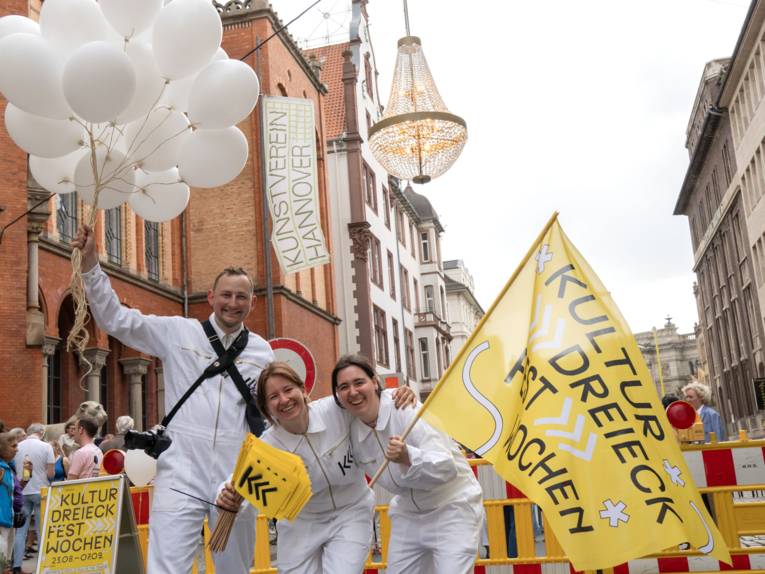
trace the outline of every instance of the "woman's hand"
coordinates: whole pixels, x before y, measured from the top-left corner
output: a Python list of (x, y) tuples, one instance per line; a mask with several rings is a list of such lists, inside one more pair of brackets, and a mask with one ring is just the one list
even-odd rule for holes
[(244, 498), (237, 492), (236, 492), (231, 482), (227, 481), (216, 499), (216, 505), (232, 512), (238, 512), (238, 511)]
[(413, 390), (407, 386), (403, 386), (396, 389), (393, 394), (393, 398), (396, 409), (400, 409), (405, 407), (414, 406), (417, 402), (417, 398)]
[(405, 466), (410, 466), (411, 462), (410, 461), (407, 445), (403, 442), (399, 436), (391, 436), (386, 451), (386, 458), (393, 462), (401, 464)]

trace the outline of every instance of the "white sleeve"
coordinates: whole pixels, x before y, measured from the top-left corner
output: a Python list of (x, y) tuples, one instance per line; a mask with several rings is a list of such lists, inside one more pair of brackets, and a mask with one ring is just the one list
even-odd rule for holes
[(112, 288), (108, 277), (98, 264), (95, 267), (82, 275), (90, 311), (99, 327), (126, 345), (144, 353), (162, 358), (167, 355), (168, 341), (178, 339), (172, 336), (174, 324), (185, 319), (179, 317), (163, 317), (151, 315), (144, 315), (137, 310), (123, 306)]
[[(448, 438), (420, 419), (415, 425), (405, 441), (408, 451), (411, 464), (408, 469), (400, 464), (402, 485), (409, 488), (424, 489), (439, 486), (453, 479), (457, 473), (456, 465)], [(414, 415), (413, 409), (399, 412), (406, 415), (406, 425)]]

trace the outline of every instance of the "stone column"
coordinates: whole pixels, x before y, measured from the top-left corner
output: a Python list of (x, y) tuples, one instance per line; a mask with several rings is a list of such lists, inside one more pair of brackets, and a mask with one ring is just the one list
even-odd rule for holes
[(90, 363), (91, 369), (85, 378), (87, 386), (87, 400), (91, 400), (100, 404), (100, 379), (101, 371), (105, 364), (110, 351), (108, 349), (92, 348), (88, 348), (83, 351), (83, 355), (80, 355), (80, 367), (83, 371), (87, 371), (88, 366), (83, 357)]
[(130, 399), (130, 416), (135, 420), (135, 430), (143, 430), (143, 414), (142, 395), (144, 380), (144, 375), (146, 375), (151, 361), (141, 357), (122, 358), (118, 361), (122, 365), (123, 373), (127, 376), (130, 387), (129, 395)]
[(50, 424), (54, 421), (48, 421), (48, 405), (49, 401), (48, 390), (48, 380), (50, 364), (50, 360), (54, 354), (57, 347), (60, 343), (60, 338), (48, 336), (45, 336), (42, 347), (42, 352), (43, 356), (41, 381), (42, 385), (42, 405), (41, 420), (46, 424)]
[[(38, 292), (39, 286), (39, 260), (38, 255), (39, 237), (50, 214), (48, 202), (44, 202), (32, 210), (27, 216), (28, 250), (27, 303), (26, 336), (26, 343), (30, 346), (40, 346), (44, 344), (45, 331), (44, 324), (44, 317), (40, 305)], [(31, 208), (42, 201), (51, 194), (41, 189), (31, 188), (28, 191), (28, 206)]]

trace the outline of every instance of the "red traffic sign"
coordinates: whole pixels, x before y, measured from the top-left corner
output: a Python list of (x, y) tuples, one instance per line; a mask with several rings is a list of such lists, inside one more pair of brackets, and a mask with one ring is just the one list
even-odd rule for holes
[(269, 343), (274, 352), (275, 360), (285, 362), (296, 371), (305, 383), (306, 391), (309, 395), (313, 389), (316, 377), (316, 363), (314, 357), (306, 346), (300, 342), (296, 340), (288, 338), (277, 338), (269, 341)]

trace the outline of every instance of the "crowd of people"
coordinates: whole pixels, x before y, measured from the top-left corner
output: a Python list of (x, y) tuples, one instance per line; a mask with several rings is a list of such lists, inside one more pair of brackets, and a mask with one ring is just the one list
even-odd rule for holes
[[(22, 569), (22, 563), (36, 552), (40, 536), (39, 528), (42, 521), (40, 512), (41, 500), (41, 489), (59, 481), (95, 477), (99, 475), (104, 453), (111, 448), (115, 448), (113, 435), (97, 436), (101, 420), (85, 415), (76, 415), (67, 421), (64, 432), (56, 439), (46, 440), (46, 426), (41, 423), (33, 423), (25, 429), (20, 428), (6, 429), (4, 423), (0, 421), (0, 533), (0, 572), (9, 572), (13, 574), (26, 574)], [(125, 416), (117, 419), (117, 431), (134, 426), (132, 418)]]
[[(342, 356), (332, 372), (332, 396), (310, 402), (301, 377), (286, 363), (275, 362), (269, 343), (243, 325), (255, 301), (253, 280), (242, 268), (228, 267), (216, 277), (206, 297), (213, 311), (206, 321), (177, 316), (145, 315), (121, 304), (100, 264), (92, 229), (82, 225), (73, 246), (82, 251), (82, 274), (90, 311), (99, 328), (131, 348), (161, 359), (164, 370), (166, 416), (155, 433), (163, 448), (149, 453), (158, 458), (151, 512), (147, 573), (190, 573), (205, 517), (213, 529), (219, 516), (209, 501), (238, 514), (227, 548), (213, 557), (218, 574), (242, 574), (249, 571), (254, 553), (255, 511), (235, 491), (230, 480), (240, 445), (248, 432), (303, 459), (311, 480), (312, 496), (295, 521), (278, 521), (277, 562), (280, 572), (295, 574), (357, 574), (362, 571), (372, 543), (375, 498), (364, 477), (388, 461), (378, 483), (393, 495), (389, 512), (392, 527), (387, 558), (388, 573), (424, 572), (429, 567), (442, 574), (470, 573), (481, 542), (484, 517), (481, 488), (458, 446), (447, 436), (416, 417), (417, 401), (410, 389), (384, 390), (371, 362), (359, 355)], [(114, 434), (98, 438), (99, 420), (83, 415), (69, 421), (57, 441), (45, 442), (45, 427), (39, 423), (0, 434), (0, 564), (12, 556), (12, 573), (20, 573), (31, 516), (39, 526), (40, 488), (57, 480), (97, 477), (105, 448), (124, 448), (126, 433), (134, 426), (131, 417), (118, 417)], [(702, 388), (690, 386), (682, 389), (706, 426), (722, 440), (724, 431)]]

